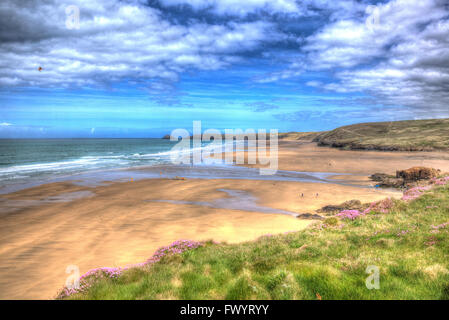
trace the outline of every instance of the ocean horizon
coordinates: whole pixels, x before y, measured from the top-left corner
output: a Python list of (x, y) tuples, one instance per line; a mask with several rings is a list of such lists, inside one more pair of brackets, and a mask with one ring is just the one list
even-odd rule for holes
[[(202, 142), (202, 146), (186, 149), (173, 148), (178, 142), (160, 138), (136, 138), (104, 139), (100, 138), (84, 139), (0, 139), (0, 194), (5, 194), (44, 184), (65, 181), (72, 181), (78, 184), (95, 186), (107, 181), (136, 180), (162, 177), (172, 179), (179, 176), (191, 179), (243, 179), (288, 181), (330, 182), (327, 178), (331, 173), (280, 171), (272, 175), (264, 176), (260, 175), (259, 169), (242, 166), (237, 166), (226, 162), (186, 164), (174, 164), (172, 158), (204, 150), (217, 151), (216, 146), (208, 142)], [(235, 150), (245, 149), (246, 143), (241, 145), (234, 141)]]
[(93, 139), (0, 139), (0, 183), (2, 187), (6, 185), (26, 182), (36, 179), (42, 179), (97, 170), (121, 168), (130, 168), (138, 166), (149, 166), (170, 163), (171, 148), (178, 143), (160, 138), (134, 138), (122, 139), (97, 138)]

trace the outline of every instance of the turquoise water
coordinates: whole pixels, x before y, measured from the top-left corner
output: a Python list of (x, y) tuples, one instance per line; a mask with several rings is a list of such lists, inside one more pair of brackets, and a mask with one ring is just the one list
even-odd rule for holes
[(27, 140), (0, 140), (0, 184), (14, 183), (40, 177), (63, 175), (94, 170), (163, 164), (170, 162), (170, 150), (177, 143), (162, 139), (49, 139), (43, 140), (35, 139)]
[[(66, 181), (93, 186), (100, 185), (103, 181), (134, 180), (153, 178), (175, 178), (179, 176), (188, 178), (209, 179), (240, 179), (263, 180), (341, 183), (327, 178), (335, 173), (279, 171), (270, 176), (261, 175), (259, 169), (228, 165), (224, 163), (212, 165), (172, 165), (171, 157), (185, 151), (172, 150), (177, 143), (162, 139), (51, 139), (7, 140), (0, 140), (0, 195), (47, 183)], [(202, 147), (191, 149), (196, 150), (209, 148), (207, 144), (203, 143)], [(137, 167), (146, 167), (145, 170), (136, 170)]]

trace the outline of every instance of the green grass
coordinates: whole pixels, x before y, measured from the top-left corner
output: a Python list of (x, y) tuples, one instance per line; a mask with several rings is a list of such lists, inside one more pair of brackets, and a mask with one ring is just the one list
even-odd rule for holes
[(324, 133), (322, 132), (289, 132), (285, 133), (279, 133), (278, 136), (279, 140), (296, 141), (300, 140), (305, 141), (311, 141), (318, 136), (318, 135)]
[(368, 123), (357, 124), (341, 127), (331, 131), (320, 134), (313, 140), (322, 145), (352, 149), (392, 150), (393, 151), (420, 151), (443, 150), (449, 150), (449, 119), (433, 119), (431, 120), (419, 120), (388, 122)]
[[(317, 293), (324, 299), (449, 299), (449, 227), (443, 228), (437, 233), (432, 233), (432, 225), (438, 225), (449, 221), (449, 185), (433, 189), (420, 198), (409, 203), (398, 201), (389, 214), (370, 214), (355, 221), (344, 221), (345, 226), (337, 225), (322, 229), (311, 227), (302, 231), (269, 237), (263, 237), (256, 241), (232, 245), (208, 242), (202, 247), (163, 259), (150, 267), (130, 269), (117, 279), (103, 279), (98, 281), (85, 293), (73, 295), (69, 299), (317, 299)], [(367, 277), (366, 268), (371, 265), (377, 266), (380, 271), (380, 290), (367, 290), (365, 283)], [(411, 231), (401, 237), (396, 234), (404, 229)]]

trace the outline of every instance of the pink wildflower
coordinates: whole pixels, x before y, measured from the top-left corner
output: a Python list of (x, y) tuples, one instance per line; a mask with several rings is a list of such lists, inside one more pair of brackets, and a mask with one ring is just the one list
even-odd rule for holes
[(123, 268), (97, 268), (89, 271), (80, 277), (79, 282), (79, 288), (70, 288), (64, 287), (57, 297), (57, 298), (61, 299), (76, 293), (85, 292), (97, 279), (106, 278), (115, 279), (119, 277), (122, 273), (124, 271), (134, 267), (144, 267), (159, 261), (164, 257), (182, 253), (199, 247), (203, 245), (202, 243), (188, 240), (179, 240), (172, 243), (171, 245), (159, 248), (153, 255), (152, 257), (145, 262), (128, 266)]
[(445, 228), (449, 226), (449, 222), (445, 222), (447, 223), (443, 223), (439, 225), (433, 225), (431, 226), (432, 230), (431, 232), (434, 233), (438, 233), (440, 230)]
[(363, 212), (358, 211), (360, 210), (344, 210), (342, 211), (335, 216), (340, 217), (343, 219), (355, 220), (357, 218), (361, 216), (363, 216), (366, 214)]
[(432, 183), (436, 185), (445, 185), (449, 183), (449, 176), (445, 176), (447, 177), (437, 178), (435, 178), (431, 180), (431, 184)]
[(403, 194), (402, 200), (406, 201), (410, 201), (418, 198), (424, 194), (424, 191), (427, 191), (433, 188), (431, 187), (433, 186), (429, 185), (427, 186), (421, 187), (417, 187), (406, 190)]
[(371, 203), (369, 207), (363, 211), (364, 214), (368, 214), (372, 212), (373, 211), (377, 211), (383, 213), (388, 213), (394, 206), (394, 201), (390, 198), (389, 198)]

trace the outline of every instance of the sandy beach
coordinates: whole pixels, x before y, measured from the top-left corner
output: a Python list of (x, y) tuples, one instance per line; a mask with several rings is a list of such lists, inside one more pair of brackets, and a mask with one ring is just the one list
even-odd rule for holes
[(396, 170), (416, 166), (423, 166), (437, 168), (445, 172), (449, 171), (449, 153), (445, 152), (396, 152), (374, 151), (363, 151), (343, 150), (335, 148), (325, 147), (319, 147), (313, 142), (283, 141), (281, 140), (279, 144), (279, 169), (310, 172), (328, 172), (345, 173), (357, 175), (370, 175), (376, 172), (395, 174)]
[[(387, 197), (401, 197), (399, 191), (374, 189), (367, 176), (376, 172), (394, 173), (398, 169), (421, 165), (449, 171), (449, 153), (419, 153), (356, 151), (345, 151), (317, 146), (313, 144), (293, 141), (282, 141), (279, 150), (279, 169), (303, 172), (330, 172), (336, 174), (332, 177), (337, 183), (322, 183), (268, 180), (208, 179), (175, 180), (167, 178), (134, 180), (116, 182), (110, 181), (100, 186), (81, 186), (69, 181), (43, 185), (0, 196), (0, 299), (52, 299), (65, 282), (67, 265), (77, 265), (82, 274), (93, 268), (124, 266), (145, 261), (158, 248), (179, 239), (210, 240), (232, 243), (254, 240), (263, 235), (281, 233), (305, 228), (314, 221), (297, 219), (292, 213), (310, 213), (328, 204), (336, 204), (353, 199), (369, 202)], [(239, 200), (243, 209), (238, 210)]]

